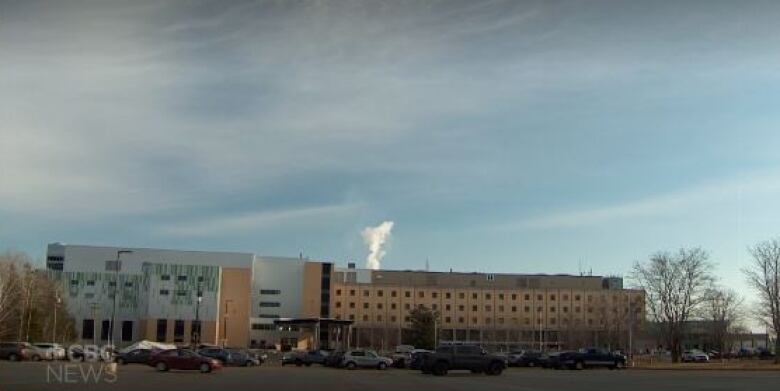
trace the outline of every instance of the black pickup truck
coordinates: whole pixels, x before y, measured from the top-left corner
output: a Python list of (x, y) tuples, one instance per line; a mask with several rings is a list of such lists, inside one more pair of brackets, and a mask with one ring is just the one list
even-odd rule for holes
[(469, 370), (473, 373), (484, 373), (495, 376), (500, 375), (506, 366), (506, 362), (504, 358), (498, 356), (487, 354), (480, 346), (472, 345), (454, 345), (450, 346), (442, 346), (437, 348), (436, 352), (426, 355), (421, 367), (422, 372), (426, 374), (430, 373), (436, 376), (445, 376), (449, 370)]
[(559, 361), (559, 365), (571, 369), (582, 369), (594, 367), (606, 367), (610, 369), (623, 369), (626, 365), (626, 358), (623, 354), (612, 353), (605, 349), (597, 348), (588, 348), (573, 352), (565, 352), (560, 354)]

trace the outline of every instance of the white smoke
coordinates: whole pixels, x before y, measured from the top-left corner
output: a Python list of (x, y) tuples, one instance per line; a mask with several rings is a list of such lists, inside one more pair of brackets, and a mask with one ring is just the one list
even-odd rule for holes
[(369, 254), (366, 260), (366, 268), (375, 270), (380, 269), (382, 259), (386, 253), (383, 247), (390, 237), (394, 222), (390, 221), (385, 221), (375, 227), (366, 227), (362, 232), (362, 236), (366, 245), (368, 246)]

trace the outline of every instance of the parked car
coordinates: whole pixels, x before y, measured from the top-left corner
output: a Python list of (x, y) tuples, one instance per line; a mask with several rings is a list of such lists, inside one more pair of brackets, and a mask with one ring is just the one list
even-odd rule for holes
[(342, 359), (342, 366), (348, 369), (355, 369), (360, 367), (365, 368), (374, 368), (382, 370), (392, 365), (392, 359), (387, 357), (379, 356), (376, 352), (369, 350), (350, 350), (345, 353)]
[(760, 348), (756, 348), (755, 353), (758, 358), (762, 360), (765, 360), (774, 359), (775, 355), (775, 353), (773, 353), (767, 349), (766, 348), (758, 347)]
[(684, 351), (681, 358), (683, 362), (709, 362), (710, 358), (705, 352), (698, 350), (688, 350)]
[(66, 358), (66, 352), (65, 348), (61, 345), (56, 343), (36, 343), (32, 345), (40, 349), (44, 350), (50, 353), (53, 360), (62, 360)]
[(208, 357), (200, 355), (193, 351), (188, 349), (173, 349), (161, 351), (152, 355), (147, 364), (154, 367), (159, 371), (167, 371), (171, 369), (184, 370), (198, 370), (202, 373), (206, 373), (223, 368), (222, 365), (218, 360)]
[(562, 366), (560, 360), (560, 355), (564, 353), (568, 353), (570, 351), (556, 351), (550, 352), (544, 354), (540, 359), (543, 368), (562, 369)]
[(147, 364), (151, 356), (155, 353), (150, 349), (136, 349), (126, 352), (120, 353), (115, 356), (115, 362), (121, 365), (132, 364)]
[(542, 352), (537, 350), (526, 350), (522, 351), (510, 352), (507, 357), (508, 357), (508, 366), (529, 367), (533, 367), (542, 366), (543, 362), (542, 358), (543, 356)]
[(23, 342), (0, 342), (0, 359), (6, 359), (12, 361), (19, 361), (32, 359), (34, 351), (29, 343)]
[(338, 350), (340, 351), (335, 351), (331, 352), (329, 356), (325, 359), (324, 365), (328, 367), (340, 367), (343, 362), (343, 358), (345, 353), (346, 352)]
[(434, 351), (422, 349), (415, 349), (411, 354), (411, 358), (408, 365), (409, 369), (420, 370), (424, 361), (426, 356), (435, 353)]
[(485, 373), (489, 375), (500, 375), (506, 367), (505, 358), (489, 354), (479, 346), (475, 345), (452, 345), (450, 346), (441, 346), (432, 354), (426, 355), (421, 369), (423, 373), (431, 373), (436, 376), (442, 376), (447, 374), (451, 370), (469, 370), (473, 373)]
[(49, 361), (54, 360), (54, 355), (51, 350), (37, 347), (31, 344), (28, 344), (31, 351), (30, 359), (33, 361), (38, 361), (45, 360)]
[(413, 345), (398, 345), (395, 349), (390, 358), (393, 360), (393, 366), (397, 368), (405, 368), (411, 361), (411, 354), (415, 349)]
[(210, 347), (197, 351), (200, 355), (218, 360), (223, 366), (257, 366), (261, 365), (259, 358), (248, 354), (240, 350), (215, 347)]
[(623, 369), (626, 365), (626, 356), (619, 353), (614, 353), (602, 348), (588, 348), (573, 352), (567, 352), (561, 353), (558, 357), (559, 365), (571, 369), (576, 369), (580, 370), (588, 368), (599, 367), (605, 367), (611, 369)]
[(297, 366), (308, 366), (315, 364), (326, 365), (326, 362), (331, 352), (323, 349), (316, 349), (318, 350), (304, 351), (294, 351), (285, 353), (282, 358), (282, 366), (290, 364), (293, 364)]

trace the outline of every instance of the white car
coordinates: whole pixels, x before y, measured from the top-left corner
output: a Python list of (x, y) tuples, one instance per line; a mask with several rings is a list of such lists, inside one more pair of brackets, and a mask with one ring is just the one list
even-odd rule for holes
[(705, 352), (697, 350), (691, 350), (683, 352), (682, 357), (682, 362), (709, 362), (710, 358)]
[(389, 358), (380, 356), (373, 351), (369, 350), (352, 350), (346, 352), (342, 360), (342, 366), (348, 369), (355, 369), (359, 367), (366, 368), (375, 368), (381, 370), (388, 368), (394, 362)]
[(53, 360), (61, 360), (65, 359), (66, 355), (66, 350), (62, 345), (55, 343), (36, 343), (32, 345), (46, 352), (47, 358)]

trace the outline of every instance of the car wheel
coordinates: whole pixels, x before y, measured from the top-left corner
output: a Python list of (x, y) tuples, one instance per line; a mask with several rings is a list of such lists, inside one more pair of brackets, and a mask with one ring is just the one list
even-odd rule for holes
[(210, 365), (206, 363), (202, 363), (200, 366), (200, 372), (202, 373), (206, 373), (211, 372), (211, 367)]
[(529, 367), (533, 367), (535, 366), (534, 362), (530, 362), (526, 365)]
[(122, 358), (117, 358), (116, 361), (117, 364), (122, 365), (126, 365), (126, 363), (124, 359)]
[(623, 361), (619, 360), (615, 362), (615, 368), (620, 370), (625, 368), (625, 363)]
[(245, 366), (248, 367), (249, 367), (253, 366), (253, 362), (248, 360), (248, 361), (245, 362)]
[(157, 370), (161, 372), (168, 371), (168, 367), (166, 363), (162, 362), (158, 362), (155, 366)]
[(387, 369), (387, 364), (383, 362), (381, 362), (377, 365), (377, 369), (379, 370), (383, 370)]
[(304, 363), (300, 360), (295, 360), (295, 365), (299, 367), (301, 367), (303, 364)]
[(32, 361), (40, 361), (41, 359), (42, 358), (38, 355), (33, 355), (31, 358)]
[(487, 371), (485, 372), (489, 375), (493, 376), (497, 376), (501, 374), (503, 370), (503, 367), (501, 363), (497, 362), (492, 362), (489, 366)]
[(583, 362), (581, 361), (577, 361), (575, 364), (574, 368), (577, 370), (583, 370), (585, 367)]
[(19, 356), (17, 354), (11, 353), (8, 358), (11, 361), (19, 361)]
[(357, 367), (356, 363), (349, 361), (345, 366), (347, 369), (352, 370), (356, 369)]
[(439, 362), (435, 363), (432, 369), (432, 374), (435, 376), (443, 376), (447, 374), (448, 370), (447, 364), (443, 362)]

